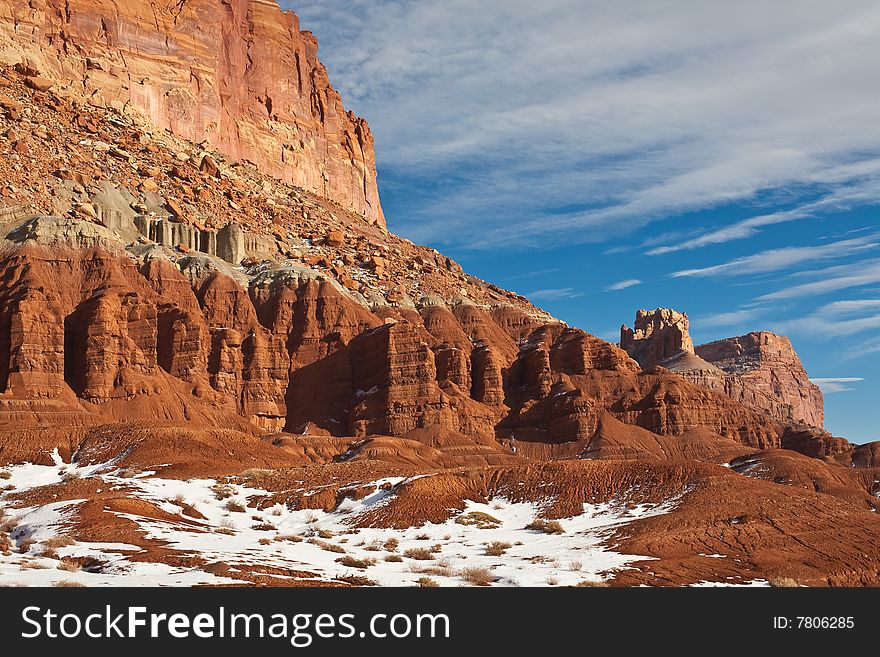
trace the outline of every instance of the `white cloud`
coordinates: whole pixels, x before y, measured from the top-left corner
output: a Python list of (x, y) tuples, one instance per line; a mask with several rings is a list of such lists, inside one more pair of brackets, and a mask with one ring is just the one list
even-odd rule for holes
[(545, 289), (533, 291), (525, 296), (534, 301), (558, 301), (576, 298), (583, 296), (583, 293), (579, 293), (573, 288), (557, 288), (553, 289)]
[(825, 294), (854, 287), (873, 284), (880, 282), (880, 259), (871, 259), (801, 273), (801, 275), (814, 277), (819, 280), (789, 287), (757, 297), (761, 301), (774, 301)]
[(750, 308), (748, 309), (742, 309), (705, 316), (692, 321), (693, 327), (697, 329), (734, 326), (740, 326), (752, 321), (761, 314), (761, 310)]
[(827, 338), (847, 336), (875, 329), (880, 329), (880, 300), (866, 299), (858, 300), (837, 301), (822, 306), (809, 315), (801, 318), (784, 321), (775, 325), (776, 330), (783, 332), (804, 333)]
[(865, 164), (870, 166), (868, 178), (845, 188), (839, 189), (817, 200), (802, 204), (792, 209), (752, 217), (677, 243), (656, 247), (647, 251), (647, 255), (660, 255), (685, 250), (692, 250), (712, 245), (749, 238), (758, 233), (764, 227), (813, 217), (820, 212), (843, 211), (859, 205), (876, 204), (880, 198), (880, 177), (877, 170), (880, 161), (865, 163), (859, 163), (859, 167), (840, 167), (840, 171), (847, 171), (850, 175), (836, 176), (831, 172), (827, 172), (827, 179), (842, 182), (849, 180), (865, 172)]
[[(754, 199), (760, 191), (811, 189), (830, 199), (863, 185), (878, 189), (880, 141), (876, 112), (880, 99), (875, 63), (880, 57), (880, 4), (867, 0), (824, 2), (743, 0), (739, 2), (572, 0), (473, 2), (469, 0), (291, 0), (306, 29), (315, 29), (322, 43), (322, 57), (349, 107), (366, 116), (374, 129), (381, 173), (390, 182), (430, 181), (436, 189), (391, 218), (393, 228), (416, 240), (457, 243), (477, 247), (598, 241), (625, 234), (662, 217), (728, 202)], [(703, 243), (747, 236), (765, 224), (808, 215), (813, 209), (802, 207), (789, 216), (771, 214), (712, 237), (703, 235)], [(869, 203), (878, 197), (866, 195), (849, 203)]]
[(830, 394), (849, 391), (855, 389), (844, 385), (848, 383), (863, 382), (865, 378), (853, 377), (838, 377), (836, 378), (815, 378), (809, 379), (815, 384), (821, 388), (824, 394)]
[(605, 291), (618, 291), (640, 285), (642, 281), (638, 279), (626, 279), (628, 280), (623, 280), (610, 285), (605, 288)]
[(739, 258), (714, 266), (676, 271), (670, 275), (673, 277), (697, 277), (722, 275), (735, 276), (773, 272), (801, 264), (845, 257), (873, 250), (880, 246), (880, 233), (815, 246), (801, 247), (791, 247), (767, 250), (757, 254)]
[(500, 282), (506, 282), (545, 275), (560, 272), (559, 268), (550, 268), (546, 269), (526, 272), (510, 276), (500, 279)]

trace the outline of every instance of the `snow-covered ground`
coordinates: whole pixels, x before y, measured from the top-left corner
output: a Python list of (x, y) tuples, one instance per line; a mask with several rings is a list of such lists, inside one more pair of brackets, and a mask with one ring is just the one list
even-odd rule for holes
[[(467, 500), (465, 510), (443, 523), (402, 529), (355, 526), (359, 516), (391, 502), (402, 477), (373, 482), (373, 493), (357, 501), (348, 499), (330, 513), (317, 510), (292, 510), (281, 504), (257, 510), (255, 501), (268, 495), (267, 491), (205, 479), (184, 481), (154, 477), (119, 478), (113, 463), (82, 468), (63, 463), (56, 453), (52, 467), (27, 464), (3, 468), (11, 475), (4, 483), (18, 492), (58, 482), (65, 476), (98, 477), (109, 487), (136, 489), (132, 496), (149, 501), (182, 520), (166, 522), (131, 514), (118, 514), (138, 524), (149, 538), (167, 541), (169, 549), (200, 556), (208, 562), (223, 562), (239, 572), (258, 566), (311, 572), (323, 580), (355, 575), (385, 586), (415, 586), (424, 577), (443, 587), (482, 582), (495, 586), (573, 585), (607, 579), (611, 571), (648, 557), (621, 554), (604, 544), (611, 531), (637, 519), (669, 512), (677, 502), (630, 508), (617, 503), (585, 504), (583, 515), (559, 520), (560, 534), (525, 528), (541, 514), (541, 506), (495, 498), (488, 505)], [(64, 533), (64, 527), (83, 500), (66, 501), (27, 509), (9, 509), (5, 492), (0, 498), (0, 508), (6, 506), (6, 521), (12, 520), (15, 546), (10, 555), (0, 557), (0, 583), (8, 585), (53, 585), (64, 581), (96, 586), (225, 584), (237, 581), (200, 570), (130, 560), (138, 546), (81, 542), (54, 547), (55, 555), (46, 556), (44, 542)], [(99, 573), (59, 570), (62, 558), (97, 557), (106, 563)], [(206, 518), (202, 521), (180, 515), (187, 504)], [(35, 541), (25, 550), (19, 549), (26, 540)]]

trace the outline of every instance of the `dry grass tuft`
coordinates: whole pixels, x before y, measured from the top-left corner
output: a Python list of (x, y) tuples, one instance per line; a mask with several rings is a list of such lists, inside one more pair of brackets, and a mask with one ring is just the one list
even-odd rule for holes
[(447, 560), (443, 560), (435, 564), (424, 566), (418, 566), (414, 565), (409, 568), (410, 572), (421, 574), (448, 577), (453, 577), (456, 573)]
[(596, 587), (605, 588), (610, 587), (608, 583), (604, 581), (588, 580), (581, 580), (577, 585), (577, 587)]
[(45, 540), (42, 542), (45, 547), (49, 549), (56, 549), (69, 546), (74, 544), (77, 542), (71, 536), (65, 535), (59, 535)]
[(795, 588), (799, 587), (798, 582), (794, 579), (790, 577), (777, 577), (769, 579), (769, 583), (771, 587), (782, 588)]
[(539, 531), (548, 534), (564, 534), (565, 532), (561, 524), (555, 520), (548, 520), (537, 518), (526, 526), (526, 529), (535, 531)]
[(342, 547), (331, 543), (314, 538), (310, 538), (307, 542), (317, 546), (324, 550), (332, 552), (341, 554), (345, 554), (346, 550)]
[(60, 581), (55, 584), (55, 587), (62, 588), (83, 588), (86, 586), (81, 583), (73, 581), (68, 581)]
[(211, 489), (214, 494), (215, 498), (219, 501), (227, 499), (231, 497), (236, 493), (233, 487), (227, 484), (218, 484), (213, 485)]
[(426, 588), (436, 588), (441, 585), (435, 580), (429, 577), (420, 577), (416, 582), (419, 587)]
[(388, 554), (384, 557), (384, 561), (387, 562), (401, 562), (403, 561), (403, 557), (397, 554)]
[(487, 568), (476, 567), (472, 568), (466, 568), (461, 571), (460, 575), (462, 579), (472, 586), (489, 586), (496, 579), (492, 572)]
[(338, 581), (345, 582), (353, 586), (358, 586), (362, 587), (369, 586), (378, 586), (378, 582), (361, 575), (348, 574), (334, 578)]
[(225, 510), (232, 513), (246, 513), (246, 507), (240, 503), (234, 500), (230, 500), (224, 505)]
[(71, 559), (62, 559), (58, 564), (57, 569), (72, 572), (78, 572), (82, 569), (80, 563)]
[(510, 543), (499, 541), (493, 541), (485, 545), (485, 555), (488, 556), (499, 557), (504, 555), (511, 546)]
[(344, 566), (361, 569), (365, 569), (376, 564), (376, 559), (371, 558), (361, 559), (348, 555), (336, 559), (337, 562)]
[(500, 520), (484, 512), (474, 511), (458, 516), (455, 521), (458, 524), (469, 526), (475, 526), (480, 529), (493, 529), (498, 527), (502, 524)]
[(279, 535), (275, 537), (275, 541), (286, 541), (296, 543), (302, 542), (304, 540), (302, 536), (298, 535)]
[(404, 555), (409, 558), (417, 560), (434, 560), (434, 554), (429, 548), (413, 548), (405, 550)]

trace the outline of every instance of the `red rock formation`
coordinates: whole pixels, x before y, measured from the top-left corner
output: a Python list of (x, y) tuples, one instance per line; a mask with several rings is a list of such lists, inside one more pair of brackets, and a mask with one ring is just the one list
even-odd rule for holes
[[(764, 394), (767, 398), (779, 400), (791, 408), (791, 418), (817, 428), (824, 427), (824, 402), (821, 390), (811, 382), (788, 338), (767, 332), (757, 332), (696, 347), (696, 354), (721, 370), (748, 384), (749, 388)], [(730, 395), (748, 403), (743, 394)]]
[(621, 346), (646, 369), (661, 366), (696, 384), (725, 394), (733, 399), (750, 407), (762, 410), (780, 422), (822, 428), (824, 420), (824, 404), (821, 391), (811, 382), (788, 338), (765, 332), (727, 339), (694, 348), (688, 332), (688, 316), (668, 309), (658, 309), (654, 311), (638, 311), (635, 328), (631, 330), (624, 325), (621, 330)]
[(157, 2), (93, 0), (34, 0), (28, 3), (0, 0), (0, 62), (10, 64), (25, 62), (72, 93), (96, 104), (137, 110), (158, 126), (196, 143), (206, 141), (232, 159), (252, 161), (265, 172), (334, 201), (373, 222), (385, 225), (377, 188), (372, 134), (366, 122), (346, 111), (317, 56), (317, 43), (312, 33), (300, 31), (298, 18), (291, 12), (283, 12), (274, 0), (161, 0)]
[(621, 328), (620, 346), (632, 356), (644, 369), (649, 369), (682, 352), (694, 354), (694, 347), (688, 331), (689, 323), (687, 315), (670, 309), (661, 308), (653, 311), (641, 310), (637, 312), (634, 328), (630, 330), (625, 324)]

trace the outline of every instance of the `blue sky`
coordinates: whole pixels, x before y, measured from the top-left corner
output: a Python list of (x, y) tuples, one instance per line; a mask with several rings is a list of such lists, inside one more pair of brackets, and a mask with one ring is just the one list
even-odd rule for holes
[(880, 59), (880, 5), (870, 0), (738, 2), (675, 0), (564, 0), (481, 2), (458, 0), (284, 0), (319, 38), (320, 56), (348, 107), (368, 119), (375, 135), (383, 205), (392, 231), (453, 255), (471, 273), (518, 292), (569, 323), (614, 341), (621, 323), (631, 323), (637, 308), (672, 307), (689, 313), (695, 343), (760, 330), (789, 334), (810, 373), (826, 391), (827, 429), (860, 443), (880, 438), (880, 132), (877, 63)]

